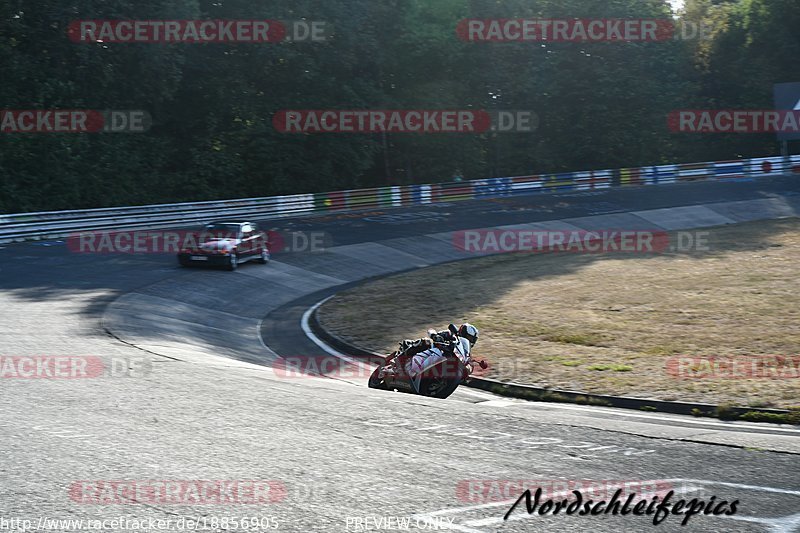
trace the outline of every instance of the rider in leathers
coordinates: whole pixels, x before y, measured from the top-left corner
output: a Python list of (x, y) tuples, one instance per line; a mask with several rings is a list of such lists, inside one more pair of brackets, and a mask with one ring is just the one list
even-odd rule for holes
[[(399, 350), (394, 357), (390, 357), (387, 361), (388, 362), (397, 357), (396, 369), (401, 373), (405, 372), (405, 367), (408, 360), (416, 355), (432, 348), (437, 347), (445, 353), (452, 352), (454, 343), (457, 342), (458, 337), (462, 337), (467, 339), (473, 347), (477, 341), (478, 331), (475, 327), (470, 324), (465, 324), (458, 328), (454, 325), (450, 324), (447, 330), (437, 332), (433, 329), (429, 330), (429, 336), (416, 340), (408, 339), (399, 343)], [(471, 372), (472, 368), (467, 368)]]

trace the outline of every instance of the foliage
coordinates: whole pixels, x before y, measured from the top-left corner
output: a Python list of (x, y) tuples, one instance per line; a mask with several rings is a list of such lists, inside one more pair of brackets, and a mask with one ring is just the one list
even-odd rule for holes
[[(667, 0), (292, 0), (187, 0), (179, 3), (166, 0), (9, 0), (0, 4), (0, 57), (4, 73), (0, 97), (4, 109), (145, 109), (153, 116), (153, 129), (143, 134), (0, 134), (0, 213), (272, 195), (448, 180), (457, 173), (465, 179), (766, 155), (777, 151), (773, 135), (689, 135), (669, 133), (665, 117), (671, 110), (687, 108), (771, 108), (772, 83), (800, 80), (800, 4), (795, 0), (687, 0), (683, 20), (710, 25), (709, 39), (644, 43), (467, 43), (456, 38), (455, 25), (464, 18), (557, 17), (610, 18), (671, 18)], [(540, 118), (539, 129), (531, 134), (394, 134), (302, 135), (277, 132), (271, 117), (282, 109), (452, 109), (533, 110)], [(74, 44), (67, 39), (66, 26), (75, 19), (305, 19), (326, 21), (333, 32), (325, 43), (163, 45), (110, 43)]]

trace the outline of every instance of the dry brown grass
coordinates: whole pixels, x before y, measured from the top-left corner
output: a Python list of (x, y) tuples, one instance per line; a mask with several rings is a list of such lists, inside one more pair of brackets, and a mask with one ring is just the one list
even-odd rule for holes
[(800, 380), (731, 379), (707, 380), (678, 380), (665, 372), (665, 361), (672, 356), (798, 355), (800, 348), (800, 220), (788, 219), (708, 229), (711, 251), (691, 254), (627, 255), (513, 254), (453, 263), (385, 279), (341, 293), (320, 310), (320, 319), (325, 327), (365, 348), (389, 353), (403, 337), (422, 336), (428, 327), (444, 327), (448, 322), (471, 321), (483, 332), (476, 353), (493, 364), (492, 378), (578, 391), (677, 400), (690, 400), (758, 407), (782, 407), (800, 405)]

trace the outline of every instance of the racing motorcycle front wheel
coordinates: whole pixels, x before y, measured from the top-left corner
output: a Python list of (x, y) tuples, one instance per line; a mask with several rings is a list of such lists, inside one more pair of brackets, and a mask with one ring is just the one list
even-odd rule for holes
[(428, 378), (423, 378), (420, 382), (419, 391), (419, 395), (441, 399), (446, 399), (457, 389), (460, 383), (458, 380), (444, 377), (432, 377)]
[(386, 364), (382, 362), (374, 371), (371, 375), (368, 382), (368, 387), (373, 389), (384, 390), (388, 390), (388, 387), (384, 379), (380, 375)]

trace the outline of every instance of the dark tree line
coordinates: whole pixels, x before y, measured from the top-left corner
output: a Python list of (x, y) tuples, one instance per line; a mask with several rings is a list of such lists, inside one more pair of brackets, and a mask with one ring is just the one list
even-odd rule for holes
[[(800, 80), (800, 3), (795, 0), (688, 0), (682, 19), (711, 28), (708, 38), (651, 43), (467, 43), (456, 38), (456, 24), (464, 18), (671, 18), (667, 0), (182, 0), (6, 0), (0, 3), (0, 108), (9, 109), (145, 109), (153, 116), (153, 129), (143, 134), (0, 134), (0, 212), (14, 212), (257, 196), (449, 180), (454, 174), (475, 178), (769, 155), (778, 150), (774, 135), (691, 135), (670, 133), (665, 116), (674, 109), (723, 108), (772, 108), (772, 83)], [(274, 130), (271, 117), (281, 109), (526, 109), (539, 113), (539, 130), (523, 134), (387, 134), (288, 135)], [(66, 37), (69, 22), (78, 19), (304, 19), (328, 21), (330, 34), (325, 43), (223, 44), (74, 44)]]

